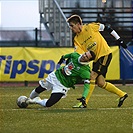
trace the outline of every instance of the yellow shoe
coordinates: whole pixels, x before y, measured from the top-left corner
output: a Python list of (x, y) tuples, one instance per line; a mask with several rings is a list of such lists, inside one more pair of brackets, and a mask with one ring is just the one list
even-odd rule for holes
[(77, 103), (77, 104), (72, 107), (74, 108), (86, 108), (87, 106), (82, 105), (82, 102), (81, 102)]

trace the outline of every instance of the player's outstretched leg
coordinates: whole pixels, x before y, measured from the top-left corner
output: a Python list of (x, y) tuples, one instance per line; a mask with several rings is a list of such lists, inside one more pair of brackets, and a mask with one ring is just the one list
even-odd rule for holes
[(30, 98), (29, 97), (26, 101), (26, 103), (31, 104), (37, 104), (42, 101), (40, 97), (36, 97), (32, 99)]
[(108, 91), (117, 95), (120, 97), (118, 105), (118, 107), (121, 107), (124, 101), (128, 96), (127, 93), (121, 90), (114, 85), (108, 82), (106, 82), (103, 88), (102, 86), (102, 88), (107, 90)]
[(30, 98), (32, 99), (39, 96), (39, 94), (46, 90), (45, 88), (44, 88), (40, 85), (30, 93)]
[(43, 99), (42, 101), (40, 97), (36, 97), (32, 99), (28, 98), (27, 103), (30, 104), (38, 104), (44, 107), (50, 107), (57, 103), (62, 97), (64, 94), (60, 93), (52, 93), (49, 99)]

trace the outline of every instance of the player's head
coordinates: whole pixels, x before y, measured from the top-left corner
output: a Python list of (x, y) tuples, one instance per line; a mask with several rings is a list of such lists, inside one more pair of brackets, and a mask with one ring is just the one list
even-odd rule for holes
[(80, 23), (78, 24), (82, 24), (82, 20), (80, 16), (75, 14), (75, 15), (70, 16), (67, 20), (68, 23), (70, 24), (72, 22), (75, 24)]
[(85, 52), (85, 53), (81, 55), (80, 60), (80, 62), (87, 62), (91, 61), (95, 59), (95, 53), (92, 51), (89, 51)]
[(67, 23), (68, 22), (71, 29), (75, 34), (76, 32), (76, 34), (81, 32), (82, 28), (82, 20), (80, 16), (78, 15), (73, 15), (71, 16), (67, 19)]

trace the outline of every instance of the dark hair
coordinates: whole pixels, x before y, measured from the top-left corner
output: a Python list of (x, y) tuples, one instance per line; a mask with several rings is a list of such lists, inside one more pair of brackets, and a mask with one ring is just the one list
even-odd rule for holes
[(82, 24), (82, 20), (80, 16), (78, 15), (73, 15), (71, 16), (67, 19), (67, 21), (68, 23), (73, 22), (75, 24), (79, 23)]
[(90, 53), (92, 57), (93, 58), (90, 58), (89, 62), (90, 61), (94, 60), (96, 56), (94, 52), (92, 51), (90, 51)]

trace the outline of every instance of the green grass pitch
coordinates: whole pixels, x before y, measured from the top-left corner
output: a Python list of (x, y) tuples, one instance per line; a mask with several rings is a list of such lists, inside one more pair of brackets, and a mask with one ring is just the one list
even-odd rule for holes
[[(132, 101), (133, 93), (133, 86), (119, 86), (120, 89), (127, 92), (129, 96), (125, 101), (122, 107), (120, 108), (117, 107), (118, 101), (116, 100), (118, 96), (100, 88), (96, 87), (92, 95), (87, 108), (83, 109), (73, 109), (72, 106), (79, 102), (75, 99), (81, 97), (82, 91), (83, 86), (76, 86), (75, 90), (71, 89), (68, 93), (68, 95), (66, 98), (62, 99), (55, 105), (49, 108), (45, 108), (38, 105), (30, 105), (25, 109), (20, 109), (16, 104), (16, 100), (20, 95), (24, 95), (28, 97), (30, 93), (34, 87), (1, 87), (0, 90), (0, 133), (133, 133), (133, 105)], [(39, 96), (42, 98), (48, 98), (51, 92), (44, 92)]]

